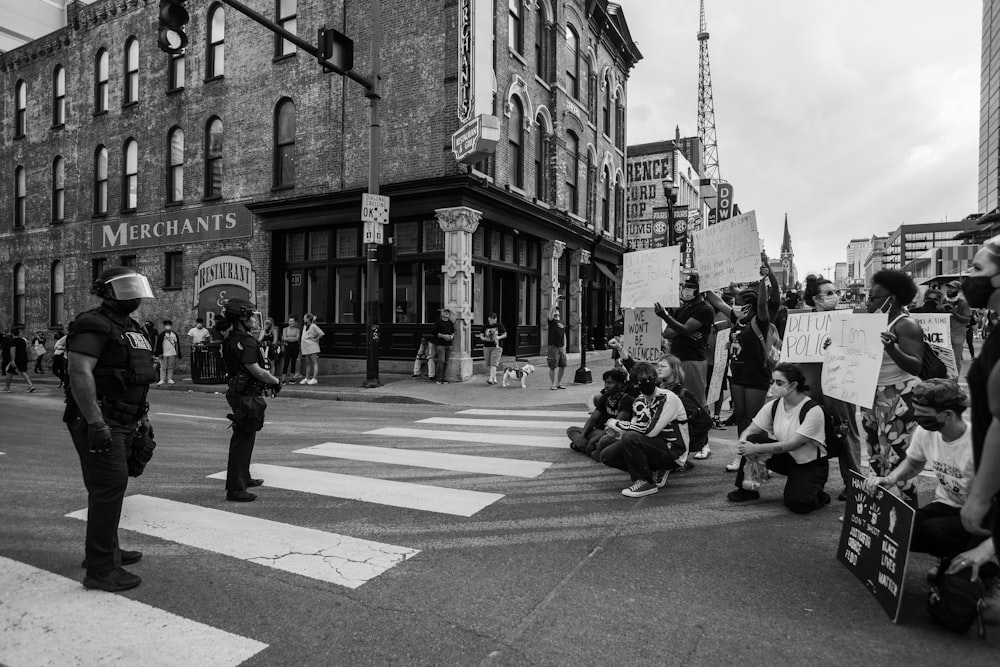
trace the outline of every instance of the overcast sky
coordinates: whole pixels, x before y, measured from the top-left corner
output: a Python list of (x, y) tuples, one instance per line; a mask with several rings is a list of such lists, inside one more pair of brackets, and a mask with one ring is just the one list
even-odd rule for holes
[[(982, 0), (705, 0), (718, 146), (720, 176), (732, 183), (741, 211), (755, 210), (768, 255), (778, 256), (786, 211), (800, 278), (813, 271), (832, 275), (832, 264), (844, 260), (849, 239), (887, 233), (900, 225), (955, 220), (977, 211), (979, 97)], [(676, 124), (684, 137), (697, 135), (699, 0), (618, 0), (643, 58), (633, 70), (628, 85), (628, 144), (636, 144), (673, 138)]]

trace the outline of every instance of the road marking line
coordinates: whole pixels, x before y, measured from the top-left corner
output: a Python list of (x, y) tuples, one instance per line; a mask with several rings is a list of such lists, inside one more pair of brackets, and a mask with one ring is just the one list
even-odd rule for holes
[(240, 664), (267, 648), (267, 644), (206, 625), (122, 596), (87, 590), (77, 581), (4, 557), (0, 557), (0, 588), (3, 592), (3, 603), (0, 608), (0, 663), (32, 665), (80, 664), (85, 665), (138, 665), (153, 662), (164, 665), (208, 665), (221, 667)]
[(394, 427), (387, 427), (365, 432), (368, 435), (377, 435), (401, 437), (409, 437), (462, 442), (470, 444), (496, 444), (518, 446), (529, 446), (562, 449), (569, 449), (569, 439), (562, 436), (521, 435), (502, 433), (465, 432)]
[(510, 416), (533, 417), (553, 417), (578, 418), (585, 421), (590, 415), (585, 411), (536, 410), (496, 409), (466, 409), (457, 412), (456, 414), (461, 414), (485, 416)]
[(433, 417), (419, 420), (415, 423), (463, 426), (513, 428), (548, 429), (555, 429), (564, 430), (570, 427), (583, 425), (583, 420), (569, 421), (540, 420), (496, 419), (482, 419), (447, 417)]
[(455, 471), (527, 478), (537, 477), (552, 464), (547, 462), (538, 462), (513, 459), (474, 456), (405, 449), (328, 442), (311, 447), (297, 450), (293, 452), (329, 457)]
[[(154, 536), (170, 541), (218, 553), (318, 580), (354, 589), (396, 565), (417, 554), (419, 550), (371, 541), (229, 512), (143, 495), (125, 497), (120, 528)], [(86, 521), (87, 509), (65, 515)], [(198, 664), (197, 659), (188, 664)]]
[[(490, 493), (378, 479), (298, 468), (260, 464), (255, 464), (252, 468), (252, 476), (264, 478), (266, 484), (270, 487), (411, 509), (469, 517), (486, 507), (503, 498), (503, 494)], [(207, 477), (216, 479), (226, 479), (224, 471)]]
[[(159, 412), (154, 415), (158, 416), (177, 417), (187, 419), (197, 419), (230, 422), (229, 418), (212, 417), (186, 414), (168, 413)], [(271, 424), (274, 422), (266, 421), (263, 424)]]

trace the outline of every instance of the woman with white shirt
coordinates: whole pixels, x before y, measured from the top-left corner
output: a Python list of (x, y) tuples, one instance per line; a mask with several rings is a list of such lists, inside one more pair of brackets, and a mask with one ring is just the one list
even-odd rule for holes
[(741, 435), (737, 449), (741, 456), (740, 467), (735, 483), (737, 488), (726, 496), (731, 502), (741, 502), (758, 499), (759, 491), (744, 489), (745, 468), (748, 457), (766, 458), (766, 468), (788, 477), (782, 498), (785, 506), (795, 513), (807, 513), (829, 504), (831, 498), (823, 489), (828, 476), (829, 467), (825, 447), (825, 416), (822, 406), (807, 396), (808, 387), (801, 370), (796, 365), (784, 363), (775, 366), (771, 380), (773, 400), (765, 403)]

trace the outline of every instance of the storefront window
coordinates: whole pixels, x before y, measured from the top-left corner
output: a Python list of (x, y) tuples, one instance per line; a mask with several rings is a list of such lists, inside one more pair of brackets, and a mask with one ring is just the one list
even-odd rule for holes
[(475, 266), (474, 269), (472, 285), (473, 301), (473, 324), (481, 325), (485, 323), (484, 308), (484, 298), (483, 294), (484, 284), (484, 271), (482, 266)]
[(394, 269), (394, 313), (393, 322), (398, 323), (414, 323), (418, 321), (418, 289), (419, 263), (408, 263), (404, 264), (395, 264)]
[(512, 263), (515, 262), (514, 253), (514, 237), (506, 233), (503, 237), (503, 253), (502, 257), (503, 261)]
[(428, 252), (444, 250), (444, 232), (436, 221), (424, 221), (424, 251)]
[(361, 322), (361, 277), (360, 266), (348, 266), (336, 268), (336, 322), (350, 324)]
[(483, 226), (479, 226), (473, 234), (473, 255), (477, 257), (485, 257), (485, 238), (486, 232)]
[(329, 231), (324, 230), (322, 231), (314, 231), (309, 233), (309, 260), (320, 261), (328, 259), (329, 251)]
[(355, 228), (342, 228), (337, 230), (336, 258), (354, 258), (360, 256), (358, 249), (358, 230)]
[(401, 254), (419, 252), (419, 222), (399, 222), (393, 224), (393, 234), (397, 252)]
[(432, 323), (438, 320), (440, 316), (440, 310), (444, 307), (443, 296), (443, 286), (442, 275), (440, 271), (433, 268), (433, 263), (424, 264), (423, 277), (424, 309), (424, 323)]
[(496, 231), (490, 231), (490, 242), (489, 255), (491, 260), (496, 261), (500, 261), (501, 257), (500, 255), (502, 247), (501, 236), (500, 232)]
[(286, 249), (286, 261), (291, 262), (304, 261), (305, 257), (305, 233), (292, 233), (287, 236)]

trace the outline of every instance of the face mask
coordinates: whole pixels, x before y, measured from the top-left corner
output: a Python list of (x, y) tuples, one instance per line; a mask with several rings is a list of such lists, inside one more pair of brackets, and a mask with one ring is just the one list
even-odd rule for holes
[(636, 383), (638, 388), (643, 394), (647, 395), (651, 395), (655, 391), (656, 385), (656, 381), (648, 379), (644, 379)]
[(962, 281), (962, 290), (970, 307), (975, 308), (986, 308), (990, 298), (996, 289), (991, 282), (991, 277), (981, 276), (975, 277), (965, 277)]
[(823, 310), (834, 310), (836, 307), (839, 301), (838, 297), (834, 294), (831, 295), (819, 297), (813, 301), (821, 306)]
[(782, 398), (786, 396), (790, 393), (790, 388), (787, 384), (782, 386), (772, 385), (770, 391), (771, 395), (777, 398)]
[(929, 431), (941, 431), (944, 427), (944, 423), (940, 422), (935, 416), (915, 416), (915, 422), (921, 427)]
[(680, 295), (681, 300), (686, 301), (690, 301), (695, 298), (697, 293), (694, 289), (686, 288), (681, 290)]

